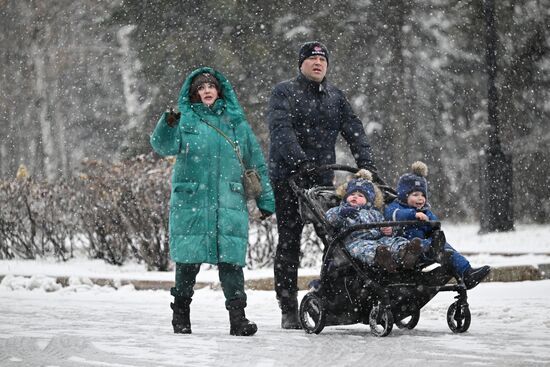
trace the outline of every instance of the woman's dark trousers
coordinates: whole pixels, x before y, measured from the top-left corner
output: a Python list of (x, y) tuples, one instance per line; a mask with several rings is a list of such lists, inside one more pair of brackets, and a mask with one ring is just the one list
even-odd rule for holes
[[(244, 289), (244, 275), (241, 266), (224, 263), (218, 264), (219, 277), (226, 301), (225, 305), (230, 315), (231, 329), (230, 331), (231, 335), (251, 335), (255, 333), (257, 329), (255, 324), (246, 319), (244, 312), (247, 298)], [(176, 263), (176, 278), (175, 287), (171, 288), (171, 293), (174, 298), (174, 304), (177, 309), (181, 309), (186, 317), (184, 319), (183, 330), (187, 325), (190, 333), (189, 308), (194, 292), (194, 288), (196, 281), (196, 277), (200, 269), (200, 264), (192, 264)], [(174, 326), (174, 332), (178, 332), (176, 325), (174, 325), (176, 317), (176, 312), (174, 309), (174, 317), (172, 322)]]

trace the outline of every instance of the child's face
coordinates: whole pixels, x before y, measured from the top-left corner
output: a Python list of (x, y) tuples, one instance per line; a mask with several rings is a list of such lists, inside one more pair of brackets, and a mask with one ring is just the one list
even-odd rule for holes
[(367, 202), (365, 195), (360, 192), (353, 192), (347, 197), (346, 202), (352, 206), (354, 207), (358, 206), (362, 206), (366, 204)]
[(419, 191), (414, 191), (409, 194), (407, 198), (407, 204), (412, 207), (414, 207), (418, 209), (421, 209), (426, 203), (426, 199), (423, 193)]

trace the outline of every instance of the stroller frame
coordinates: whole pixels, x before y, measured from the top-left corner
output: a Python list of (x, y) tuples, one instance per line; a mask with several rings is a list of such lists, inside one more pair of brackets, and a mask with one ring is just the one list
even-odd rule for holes
[[(390, 334), (394, 324), (403, 329), (413, 329), (419, 321), (420, 309), (439, 292), (449, 291), (456, 292), (455, 301), (449, 307), (447, 313), (447, 322), (450, 330), (456, 333), (462, 333), (468, 330), (471, 322), (471, 315), (467, 299), (467, 291), (463, 279), (458, 279), (456, 284), (448, 284), (453, 275), (449, 268), (448, 257), (442, 256), (441, 266), (429, 271), (413, 270), (396, 274), (382, 273), (360, 263), (352, 257), (345, 247), (344, 241), (348, 235), (355, 231), (383, 227), (401, 227), (419, 224), (418, 221), (393, 221), (355, 225), (339, 232), (327, 221), (324, 214), (325, 208), (315, 202), (315, 196), (321, 191), (334, 190), (333, 187), (320, 186), (309, 188), (299, 187), (296, 181), (301, 175), (330, 170), (356, 173), (358, 168), (343, 165), (333, 164), (316, 167), (306, 172), (299, 171), (289, 179), (289, 184), (299, 199), (301, 215), (304, 222), (313, 221), (326, 232), (318, 234), (324, 244), (323, 261), (319, 280), (302, 299), (299, 311), (300, 323), (305, 332), (319, 334), (327, 325), (341, 325), (357, 323), (368, 323), (373, 335), (383, 337)], [(384, 195), (386, 203), (395, 198), (395, 191), (376, 176), (375, 180)], [(433, 228), (432, 236), (442, 229), (439, 221), (426, 222)], [(335, 282), (341, 281), (343, 275), (343, 288), (335, 290)], [(349, 288), (355, 289), (356, 294), (350, 293)]]

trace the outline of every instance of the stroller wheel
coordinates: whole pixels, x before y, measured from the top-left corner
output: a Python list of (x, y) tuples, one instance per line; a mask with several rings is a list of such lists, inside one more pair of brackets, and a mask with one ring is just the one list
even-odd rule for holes
[(415, 328), (419, 320), (420, 315), (420, 311), (416, 310), (410, 315), (400, 320), (395, 320), (395, 323), (398, 328), (403, 329), (408, 329), (410, 330)]
[(458, 301), (451, 304), (448, 309), (447, 316), (447, 322), (450, 329), (452, 331), (455, 333), (462, 333), (468, 330), (471, 320), (471, 314), (467, 303), (462, 303), (461, 306), (458, 306)]
[(319, 334), (324, 328), (326, 321), (326, 311), (322, 299), (314, 293), (310, 292), (304, 296), (301, 302), (299, 311), (300, 321), (302, 327), (306, 333), (312, 333)]
[(392, 312), (387, 308), (378, 306), (373, 307), (370, 312), (369, 317), (369, 325), (371, 329), (371, 333), (376, 336), (382, 337), (386, 336), (390, 334), (393, 327), (394, 322)]

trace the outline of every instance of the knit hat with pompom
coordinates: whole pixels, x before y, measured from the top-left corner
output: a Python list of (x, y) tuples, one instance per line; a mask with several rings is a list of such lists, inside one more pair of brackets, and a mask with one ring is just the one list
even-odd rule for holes
[(428, 168), (426, 164), (420, 161), (415, 161), (411, 166), (411, 172), (405, 174), (400, 177), (397, 186), (397, 196), (400, 201), (406, 202), (408, 195), (412, 192), (417, 191), (422, 192), (427, 200), (428, 196), (428, 186), (426, 178), (428, 172)]

